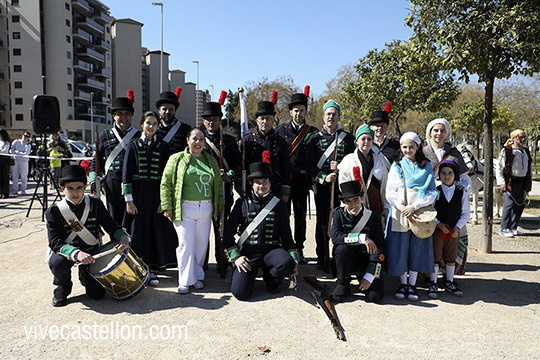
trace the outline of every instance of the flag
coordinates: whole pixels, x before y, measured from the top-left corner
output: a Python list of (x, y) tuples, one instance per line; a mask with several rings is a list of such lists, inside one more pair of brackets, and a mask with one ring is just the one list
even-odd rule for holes
[(239, 92), (240, 112), (240, 118), (241, 138), (243, 138), (244, 134), (248, 133), (249, 132), (248, 125), (248, 121), (246, 105), (245, 93), (242, 91)]

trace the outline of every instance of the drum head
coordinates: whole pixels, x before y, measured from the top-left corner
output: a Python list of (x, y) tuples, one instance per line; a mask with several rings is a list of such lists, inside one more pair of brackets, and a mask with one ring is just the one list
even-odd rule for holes
[[(88, 270), (91, 275), (96, 276), (101, 276), (106, 274), (113, 270), (117, 266), (122, 262), (128, 250), (127, 249), (120, 253), (115, 252), (106, 255), (95, 260), (95, 263), (88, 265)], [(113, 248), (118, 243), (114, 242), (109, 242), (101, 247), (94, 255), (100, 254)]]

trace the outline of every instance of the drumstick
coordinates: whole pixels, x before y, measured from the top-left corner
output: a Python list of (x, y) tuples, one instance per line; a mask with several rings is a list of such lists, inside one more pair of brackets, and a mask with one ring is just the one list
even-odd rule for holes
[[(91, 256), (95, 259), (98, 259), (105, 256), (110, 254), (116, 252), (116, 250), (117, 249), (113, 248), (111, 249), (110, 249), (101, 253), (94, 255)], [(81, 265), (82, 263), (77, 261), (75, 265)]]

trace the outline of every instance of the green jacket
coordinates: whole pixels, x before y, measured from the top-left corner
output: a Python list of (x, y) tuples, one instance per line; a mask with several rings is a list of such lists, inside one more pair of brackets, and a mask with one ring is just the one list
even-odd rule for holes
[[(172, 209), (172, 221), (182, 221), (182, 206), (181, 206), (184, 175), (191, 159), (191, 155), (187, 148), (183, 151), (171, 155), (165, 167), (162, 177), (160, 190), (161, 208), (164, 210)], [(216, 220), (220, 210), (224, 209), (224, 202), (221, 175), (218, 163), (215, 158), (203, 150), (202, 154), (211, 166), (214, 178), (213, 201), (213, 215)]]

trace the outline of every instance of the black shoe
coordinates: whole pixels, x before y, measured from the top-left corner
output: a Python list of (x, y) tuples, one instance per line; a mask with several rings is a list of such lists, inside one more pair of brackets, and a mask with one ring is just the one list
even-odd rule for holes
[(299, 264), (304, 265), (307, 263), (302, 250), (298, 250)]
[(62, 307), (67, 305), (67, 299), (65, 298), (60, 299), (53, 296), (52, 302), (52, 306), (55, 307)]
[(350, 287), (348, 283), (340, 282), (338, 280), (338, 283), (334, 289), (331, 296), (332, 300), (337, 303), (341, 302), (345, 298), (350, 295)]
[(280, 293), (280, 289), (279, 286), (273, 285), (268, 285), (268, 283), (266, 287), (268, 292), (272, 294), (276, 294)]

